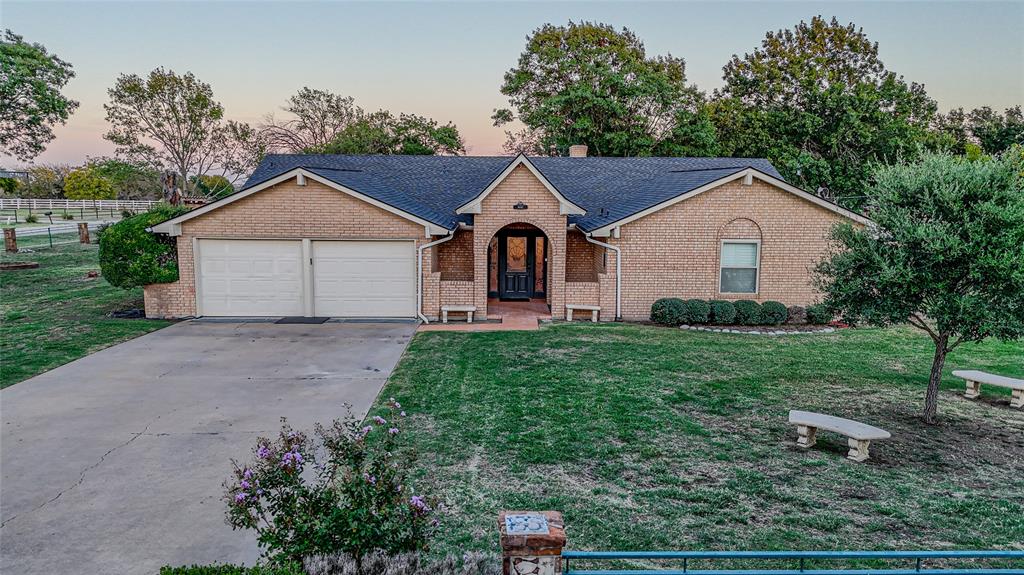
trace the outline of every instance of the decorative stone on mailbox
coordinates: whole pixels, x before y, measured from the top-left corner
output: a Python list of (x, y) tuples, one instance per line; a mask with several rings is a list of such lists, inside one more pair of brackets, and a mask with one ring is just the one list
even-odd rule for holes
[(557, 575), (561, 573), (561, 553), (566, 541), (563, 519), (561, 513), (554, 511), (503, 511), (499, 516), (500, 541), (503, 557), (503, 575)]

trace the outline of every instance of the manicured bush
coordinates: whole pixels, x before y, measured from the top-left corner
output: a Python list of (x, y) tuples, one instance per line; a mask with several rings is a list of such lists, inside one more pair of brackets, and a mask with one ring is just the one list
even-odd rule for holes
[(736, 323), (742, 325), (753, 326), (762, 324), (761, 307), (757, 302), (750, 300), (739, 300), (734, 303), (736, 311)]
[(389, 555), (376, 551), (359, 558), (347, 553), (309, 557), (304, 560), (305, 571), (309, 575), (502, 575), (502, 562), (500, 556), (472, 551), (460, 557), (449, 555), (443, 558), (429, 559), (418, 553), (409, 553)]
[(37, 223), (38, 221), (38, 216), (35, 214), (30, 213), (26, 215), (25, 219), (25, 223)]
[(650, 319), (654, 322), (662, 325), (673, 326), (681, 325), (685, 320), (685, 312), (683, 300), (676, 298), (661, 298), (652, 304)]
[(226, 485), (227, 520), (233, 528), (254, 530), (264, 555), (273, 564), (297, 562), (308, 556), (347, 552), (360, 557), (375, 549), (392, 554), (424, 550), (435, 523), (431, 503), (413, 490), (407, 470), (413, 468), (407, 451), (398, 449), (401, 419), (406, 415), (392, 398), (387, 405), (386, 418), (379, 415), (370, 418), (365, 426), (352, 416), (334, 422), (329, 428), (317, 424), (315, 441), (284, 424), (276, 440), (259, 438), (253, 451), (254, 457), (246, 466), (235, 463), (234, 476)]
[(99, 235), (99, 262), (103, 277), (112, 285), (128, 289), (149, 284), (174, 282), (178, 279), (177, 252), (175, 238), (164, 235), (147, 232), (147, 228), (188, 211), (186, 208), (160, 204), (149, 211), (116, 223), (102, 230)]
[(785, 322), (788, 316), (787, 307), (783, 304), (776, 301), (766, 301), (761, 307), (761, 315), (762, 323), (766, 325), (780, 325)]
[(787, 308), (787, 318), (786, 323), (797, 325), (807, 323), (807, 311), (805, 307), (801, 306), (791, 306)]
[(832, 321), (833, 315), (824, 304), (814, 304), (806, 308), (808, 323), (819, 325), (828, 323)]
[(710, 300), (711, 315), (710, 320), (713, 324), (722, 325), (730, 325), (736, 320), (736, 309), (732, 302), (721, 300)]
[(707, 301), (699, 299), (690, 299), (683, 302), (684, 309), (683, 318), (683, 323), (692, 324), (705, 324), (709, 321), (711, 309), (710, 305)]

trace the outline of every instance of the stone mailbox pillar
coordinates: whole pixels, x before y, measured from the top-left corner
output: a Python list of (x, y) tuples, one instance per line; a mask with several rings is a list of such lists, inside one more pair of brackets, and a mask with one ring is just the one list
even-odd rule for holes
[(87, 244), (90, 243), (90, 239), (89, 232), (88, 223), (82, 222), (78, 224), (79, 241), (83, 244)]
[(12, 253), (16, 253), (18, 252), (15, 228), (4, 228), (4, 237), (5, 251)]
[(561, 553), (566, 541), (563, 519), (561, 513), (556, 511), (505, 511), (500, 513), (498, 518), (503, 561), (503, 575), (560, 575), (562, 571)]

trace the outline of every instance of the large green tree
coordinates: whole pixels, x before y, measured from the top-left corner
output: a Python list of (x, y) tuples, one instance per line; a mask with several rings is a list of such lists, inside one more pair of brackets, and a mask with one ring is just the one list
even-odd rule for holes
[(0, 151), (25, 161), (31, 160), (40, 154), (48, 143), (54, 139), (53, 125), (64, 124), (79, 104), (63, 95), (61, 91), (74, 76), (72, 65), (49, 53), (43, 45), (24, 42), (22, 37), (7, 29), (0, 43)]
[(222, 105), (214, 99), (212, 88), (189, 73), (178, 75), (174, 71), (157, 68), (144, 77), (134, 74), (122, 74), (108, 91), (110, 102), (104, 105), (107, 120), (112, 127), (103, 137), (117, 145), (117, 154), (131, 160), (171, 167), (179, 176), (181, 182), (186, 182), (191, 174), (202, 173), (202, 166), (210, 162), (217, 149), (217, 140), (224, 111)]
[(1024, 145), (1024, 113), (1020, 105), (1007, 108), (1003, 114), (987, 106), (977, 108), (967, 113), (961, 108), (952, 109), (949, 113), (937, 115), (932, 126), (939, 144), (934, 147), (948, 149), (958, 153), (970, 153), (974, 149), (987, 154), (1000, 154), (1015, 145)]
[(706, 113), (703, 94), (686, 82), (684, 59), (670, 56), (648, 56), (642, 42), (628, 29), (617, 30), (609, 25), (585, 22), (570, 23), (565, 26), (543, 25), (531, 34), (516, 66), (505, 74), (501, 92), (508, 97), (511, 109), (497, 109), (492, 118), (497, 127), (517, 120), (526, 126), (519, 134), (508, 132), (507, 151), (524, 151), (541, 154), (564, 154), (572, 144), (588, 145), (588, 153), (599, 156), (708, 155), (716, 152), (714, 130)]
[(936, 346), (925, 399), (924, 419), (931, 424), (936, 420), (939, 387), (947, 354), (965, 342), (977, 342), (989, 337), (1011, 340), (1024, 336), (1024, 180), (1020, 147), (997, 157), (973, 161), (960, 156), (927, 153), (917, 162), (879, 167), (870, 186), (868, 207), (872, 223), (865, 227), (841, 224), (832, 231), (835, 251), (816, 268), (816, 282), (825, 295), (824, 304), (849, 321), (881, 326), (908, 323), (928, 333)]
[(724, 68), (725, 86), (717, 92), (713, 115), (725, 155), (767, 157), (788, 180), (806, 189), (820, 190), (854, 208), (860, 204), (874, 163), (915, 157), (920, 143), (926, 140), (936, 106), (920, 84), (910, 83), (888, 70), (878, 56), (878, 47), (860, 28), (815, 16), (810, 22), (801, 22), (794, 29), (769, 32), (759, 48), (743, 56), (734, 56)]
[(464, 142), (456, 126), (450, 123), (441, 125), (435, 120), (411, 114), (401, 114), (397, 117), (387, 111), (382, 110), (372, 114), (363, 114), (339, 133), (325, 146), (305, 150), (316, 153), (349, 154), (461, 155), (465, 153)]
[(116, 191), (112, 182), (98, 171), (94, 166), (86, 165), (71, 172), (65, 177), (64, 192), (66, 198), (76, 200), (93, 200), (112, 199), (116, 198)]
[(89, 164), (97, 173), (110, 181), (116, 192), (118, 198), (127, 199), (161, 199), (161, 192), (160, 174), (158, 169), (150, 165), (138, 162), (127, 161), (114, 158), (101, 157), (89, 159)]

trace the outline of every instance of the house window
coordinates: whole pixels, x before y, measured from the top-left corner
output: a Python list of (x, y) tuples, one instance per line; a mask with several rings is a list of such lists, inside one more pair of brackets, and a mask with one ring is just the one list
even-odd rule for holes
[(759, 257), (759, 242), (753, 241), (723, 241), (721, 247), (720, 270), (720, 293), (757, 293), (758, 285)]

